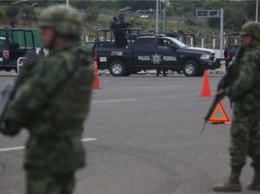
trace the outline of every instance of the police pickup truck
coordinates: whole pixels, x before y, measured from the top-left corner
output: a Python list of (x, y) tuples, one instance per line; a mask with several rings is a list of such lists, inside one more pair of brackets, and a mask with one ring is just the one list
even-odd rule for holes
[[(15, 70), (17, 73), (19, 58), (24, 57), (27, 51), (30, 50), (36, 50), (34, 44), (34, 35), (32, 31), (31, 30), (15, 29), (9, 29), (3, 28), (5, 29), (0, 29), (0, 70), (8, 71)], [(29, 47), (28, 43), (29, 44), (30, 42), (31, 46)]]
[(98, 63), (98, 69), (108, 69), (113, 76), (127, 76), (142, 70), (168, 70), (182, 72), (187, 76), (203, 76), (204, 70), (211, 69), (215, 69), (220, 67), (220, 63), (215, 61), (215, 53), (211, 50), (201, 48), (189, 47), (174, 38), (166, 36), (152, 36), (137, 36), (134, 40), (128, 41), (126, 48), (117, 48), (113, 42), (109, 42), (105, 47), (103, 43), (101, 48), (97, 42), (95, 49), (95, 57)]

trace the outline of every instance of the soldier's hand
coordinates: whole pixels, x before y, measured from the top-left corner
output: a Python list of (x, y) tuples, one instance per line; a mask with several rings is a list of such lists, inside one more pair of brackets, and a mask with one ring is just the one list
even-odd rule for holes
[(2, 133), (4, 135), (9, 136), (11, 137), (17, 135), (20, 130), (20, 128), (12, 125), (12, 124), (9, 123), (5, 121), (2, 121), (0, 124), (0, 133)]
[(224, 98), (225, 94), (225, 90), (224, 89), (220, 89), (220, 91), (219, 89), (215, 95), (216, 96), (222, 99)]

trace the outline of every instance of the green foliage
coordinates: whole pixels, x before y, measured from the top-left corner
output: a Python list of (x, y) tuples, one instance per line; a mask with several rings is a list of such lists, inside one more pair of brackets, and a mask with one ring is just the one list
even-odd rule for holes
[(202, 9), (211, 9), (215, 10), (220, 9), (225, 7), (226, 1), (220, 0), (212, 0), (210, 1), (206, 1), (208, 2), (204, 3), (202, 7), (204, 8)]
[(195, 18), (195, 14), (192, 12), (190, 11), (186, 13), (185, 16), (186, 20), (185, 18), (185, 25), (193, 26), (196, 25)]
[[(185, 30), (204, 31), (204, 20), (202, 19), (196, 18), (196, 10), (218, 10), (222, 7), (224, 10), (224, 30), (227, 32), (231, 31), (236, 32), (240, 31), (242, 24), (242, 20), (246, 18), (249, 20), (255, 20), (256, 0), (170, 0), (170, 4), (167, 8), (167, 29), (174, 30)], [(120, 12), (126, 14), (126, 21), (130, 21), (133, 18), (137, 18), (134, 23), (134, 25), (144, 31), (153, 30), (155, 29), (155, 13), (145, 13), (145, 15), (149, 15), (149, 18), (145, 19), (140, 18), (144, 13), (136, 13), (137, 10), (156, 10), (156, 0), (101, 0), (69, 0), (71, 6), (76, 7), (82, 15), (86, 26), (89, 32), (93, 33), (96, 28), (109, 28), (113, 16), (117, 16)], [(38, 11), (47, 6), (55, 4), (65, 4), (66, 0), (30, 0), (28, 2), (17, 5), (10, 4), (10, 0), (1, 1), (0, 18), (7, 23), (11, 20), (17, 21), (17, 17), (20, 8), (23, 16), (22, 23), (28, 23), (35, 20), (36, 15), (35, 10)], [(219, 31), (220, 19), (218, 18), (207, 19), (208, 28), (214, 31)], [(162, 28), (161, 19), (162, 21), (162, 12), (160, 12), (160, 21), (159, 28)], [(164, 4), (160, 0), (160, 9), (164, 8)], [(129, 7), (129, 10), (119, 11), (127, 7)], [(38, 4), (34, 7), (31, 6), (36, 3)]]
[(255, 0), (253, 1), (244, 1), (244, 5), (242, 6), (244, 6), (244, 10), (246, 10), (246, 16), (248, 19), (249, 20), (255, 20), (256, 3), (256, 2)]
[(193, 21), (195, 20), (190, 19), (186, 19), (185, 21), (185, 25), (189, 25), (192, 26), (197, 24)]
[(4, 8), (5, 7), (0, 7), (0, 18), (5, 18), (6, 16), (6, 12)]
[(137, 1), (129, 0), (131, 1), (118, 1), (117, 5), (119, 9), (122, 8), (127, 7), (131, 7), (132, 10), (147, 10), (151, 9), (155, 10), (156, 2), (155, 0), (152, 0), (148, 1), (150, 0), (143, 1), (145, 0)]
[(15, 5), (7, 5), (6, 8), (6, 16), (12, 19), (16, 19), (17, 16), (19, 12), (19, 6)]
[(18, 18), (19, 14), (19, 12), (21, 13), (21, 17), (27, 20), (35, 20), (36, 16), (35, 9), (31, 6), (26, 4), (24, 5), (15, 5), (12, 4), (5, 6), (6, 14), (7, 17), (13, 20)]
[(246, 12), (243, 7), (237, 7), (237, 9), (235, 10), (233, 10), (234, 8), (230, 6), (225, 9), (225, 24), (224, 28), (227, 29), (229, 29), (234, 32), (239, 32), (241, 30), (242, 26), (242, 21), (245, 17), (246, 16)]
[(206, 2), (202, 0), (192, 1), (194, 0), (184, 0), (182, 1), (173, 1), (170, 6), (172, 9), (175, 15), (183, 15), (188, 12), (196, 13), (197, 8), (198, 9), (201, 9), (202, 5), (203, 7), (203, 2)]
[(97, 7), (90, 7), (92, 8), (88, 8), (86, 9), (83, 17), (84, 21), (85, 22), (87, 23), (92, 22), (92, 23), (96, 21), (100, 13)]
[(35, 10), (32, 6), (26, 5), (25, 5), (21, 7), (22, 15), (23, 13), (23, 18), (27, 21), (31, 20), (35, 20), (36, 18), (36, 14)]

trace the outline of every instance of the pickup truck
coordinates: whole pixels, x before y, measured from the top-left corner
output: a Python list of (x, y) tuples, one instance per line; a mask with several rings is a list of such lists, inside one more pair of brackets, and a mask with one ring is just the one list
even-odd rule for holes
[(138, 36), (133, 40), (128, 41), (128, 44), (126, 48), (117, 48), (113, 41), (106, 43), (108, 45), (100, 47), (96, 44), (94, 56), (98, 63), (98, 69), (108, 69), (113, 76), (128, 76), (142, 70), (168, 70), (180, 72), (183, 72), (185, 76), (203, 76), (204, 70), (211, 69), (215, 69), (220, 67), (220, 61), (215, 60), (215, 54), (213, 50), (186, 46), (186, 45), (174, 38), (166, 36), (159, 36), (146, 35), (142, 36)]
[[(7, 71), (15, 70), (17, 73), (18, 69), (18, 64), (19, 58), (24, 57), (27, 51), (30, 50), (36, 50), (34, 44), (34, 35), (32, 31), (31, 30), (17, 29), (12, 29), (2, 28), (4, 29), (0, 29), (0, 70)], [(32, 43), (32, 46), (28, 47), (28, 43)]]

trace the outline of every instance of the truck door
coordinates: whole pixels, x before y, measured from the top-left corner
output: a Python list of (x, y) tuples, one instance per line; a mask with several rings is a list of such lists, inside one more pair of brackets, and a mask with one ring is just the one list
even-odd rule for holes
[(138, 68), (153, 69), (154, 67), (155, 66), (159, 64), (160, 60), (160, 58), (157, 52), (157, 42), (156, 44), (157, 39), (154, 37), (139, 37), (135, 42), (133, 49), (134, 66)]
[(173, 45), (173, 44), (170, 40), (162, 38), (158, 38), (158, 53), (161, 57), (161, 62), (160, 64), (162, 68), (173, 69), (175, 69), (175, 65), (177, 68), (177, 55), (176, 50)]

